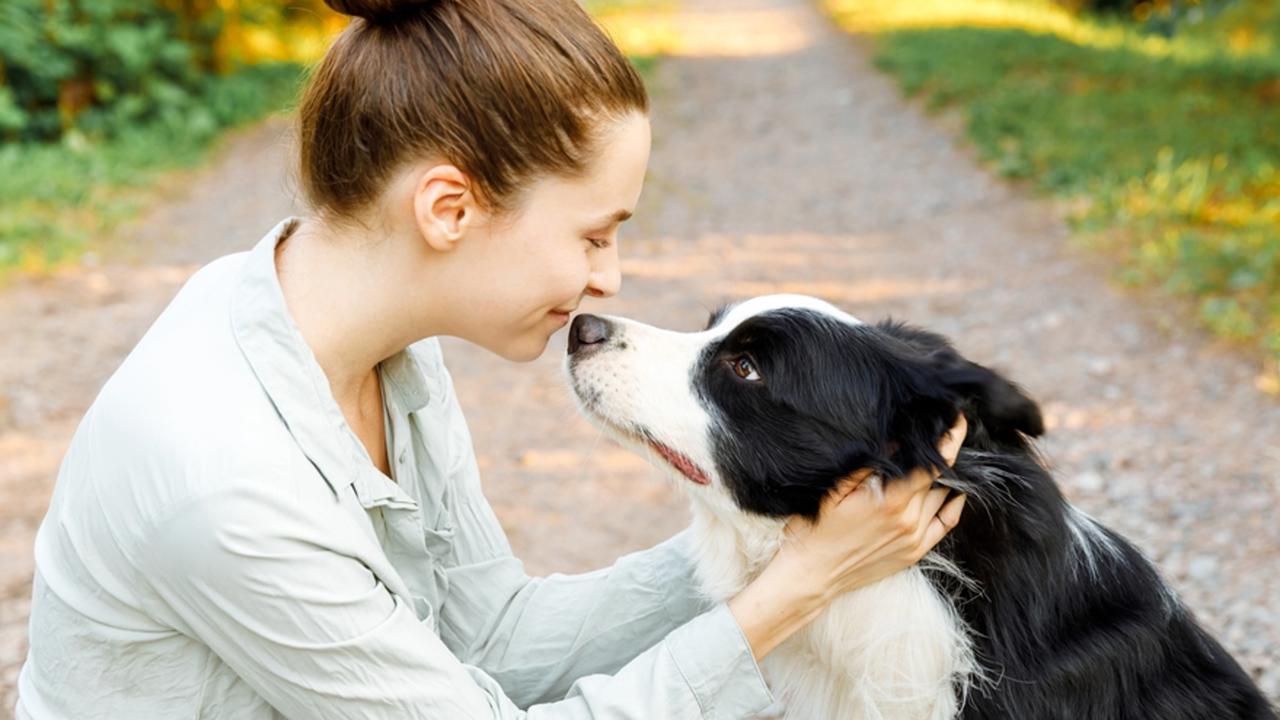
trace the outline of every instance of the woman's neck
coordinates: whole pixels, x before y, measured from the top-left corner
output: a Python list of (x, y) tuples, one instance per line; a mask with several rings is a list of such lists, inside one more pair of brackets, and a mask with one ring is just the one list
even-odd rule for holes
[(399, 238), (364, 235), (353, 229), (336, 232), (319, 221), (307, 218), (276, 246), (275, 263), (286, 306), (329, 381), (333, 395), (348, 417), (354, 408), (360, 418), (382, 405), (376, 391), (375, 365), (427, 335), (413, 329), (422, 326), (421, 319), (412, 317), (408, 309), (413, 305), (399, 275), (404, 265), (397, 256)]

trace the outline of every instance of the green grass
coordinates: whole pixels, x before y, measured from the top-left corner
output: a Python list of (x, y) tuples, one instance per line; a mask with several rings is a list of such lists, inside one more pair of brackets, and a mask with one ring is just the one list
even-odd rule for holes
[[(1280, 359), (1280, 52), (1272, 42), (1280, 23), (1272, 12), (1260, 26), (1245, 2), (1167, 42), (1117, 22), (1086, 19), (1037, 0), (951, 0), (931, 18), (930, 3), (920, 0), (910, 17), (878, 0), (828, 0), (832, 11), (852, 29), (876, 34), (876, 64), (896, 77), (908, 94), (924, 96), (931, 107), (958, 107), (965, 113), (969, 135), (984, 160), (1006, 177), (1024, 179), (1047, 194), (1070, 200), (1073, 224), (1088, 241), (1120, 259), (1120, 277), (1132, 283), (1153, 284), (1196, 299), (1202, 321), (1219, 334), (1259, 345), (1272, 359)], [(1245, 40), (1239, 26), (1241, 16), (1250, 18)]]
[(216, 138), (228, 128), (262, 117), (291, 103), (300, 83), (302, 67), (290, 64), (257, 65), (233, 75), (211, 81), (198, 109), (125, 131), (110, 140), (95, 141), (73, 134), (57, 144), (0, 144), (0, 276), (16, 269), (37, 273), (73, 260), (96, 238), (102, 237), (145, 205), (158, 178), (166, 171), (201, 163)]

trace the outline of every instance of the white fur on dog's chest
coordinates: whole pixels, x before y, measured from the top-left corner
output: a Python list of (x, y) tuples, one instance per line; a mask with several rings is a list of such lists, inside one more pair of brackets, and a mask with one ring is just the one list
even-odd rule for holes
[[(956, 716), (964, 688), (975, 670), (969, 639), (951, 606), (916, 567), (840, 597), (808, 625), (768, 655), (761, 664), (770, 687), (782, 705), (786, 720), (942, 720)], [(717, 601), (727, 600), (742, 590), (775, 553), (782, 539), (782, 522), (730, 512), (726, 517), (703, 502), (693, 502), (695, 555), (704, 592)]]

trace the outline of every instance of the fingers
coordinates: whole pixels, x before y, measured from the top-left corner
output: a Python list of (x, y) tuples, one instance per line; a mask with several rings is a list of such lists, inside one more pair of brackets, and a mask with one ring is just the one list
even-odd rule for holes
[(949, 466), (953, 466), (967, 433), (967, 420), (964, 413), (960, 413), (956, 422), (942, 438), (939, 444), (939, 450)]
[(960, 494), (947, 501), (935, 515), (929, 516), (928, 524), (918, 551), (921, 558), (936, 546), (949, 531), (957, 525), (966, 500), (966, 495)]
[(938, 475), (922, 468), (916, 468), (900, 479), (885, 483), (884, 506), (891, 510), (902, 510), (910, 512), (918, 508), (925, 495), (932, 486)]
[(855, 491), (869, 478), (874, 474), (872, 470), (866, 469), (859, 469), (838, 481), (832, 492), (832, 500), (837, 503)]
[(965, 494), (960, 494), (953, 498), (942, 507), (937, 514), (939, 518), (948, 529), (954, 528), (958, 525), (967, 497)]
[(874, 475), (873, 471), (866, 469), (860, 469), (838, 480), (836, 484), (820, 502), (819, 515), (824, 515), (838, 507), (851, 495), (864, 485), (867, 479)]
[(946, 487), (936, 487), (928, 491), (923, 502), (921, 513), (924, 517), (929, 518), (936, 516), (945, 503), (950, 492), (950, 489)]
[[(918, 468), (913, 470), (900, 480), (885, 483), (884, 505), (892, 509), (913, 509), (918, 507), (940, 473)], [(967, 418), (960, 412), (955, 423), (940, 439), (938, 447), (940, 453), (949, 466), (953, 466), (967, 433)], [(862, 468), (838, 482), (823, 505), (830, 507), (838, 504), (861, 486), (874, 472)]]
[[(929, 472), (923, 469), (915, 469), (908, 474), (905, 483), (893, 483), (889, 486), (898, 490), (901, 494), (886, 492), (886, 498), (909, 504), (916, 500), (915, 496), (929, 489), (941, 473), (937, 472)], [(967, 421), (963, 413), (960, 413), (955, 424), (940, 439), (938, 447), (939, 451), (949, 466), (953, 466), (967, 433)]]
[(918, 511), (911, 516), (914, 521), (912, 527), (914, 531), (911, 537), (917, 544), (921, 543), (927, 534), (929, 526), (933, 523), (948, 497), (951, 489), (944, 487), (937, 487), (930, 490), (924, 495)]

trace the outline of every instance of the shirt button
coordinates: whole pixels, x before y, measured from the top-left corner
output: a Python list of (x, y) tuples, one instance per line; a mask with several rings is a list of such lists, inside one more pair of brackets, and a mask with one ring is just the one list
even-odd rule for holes
[(407, 454), (407, 448), (400, 451), (398, 458), (398, 464), (404, 465)]

